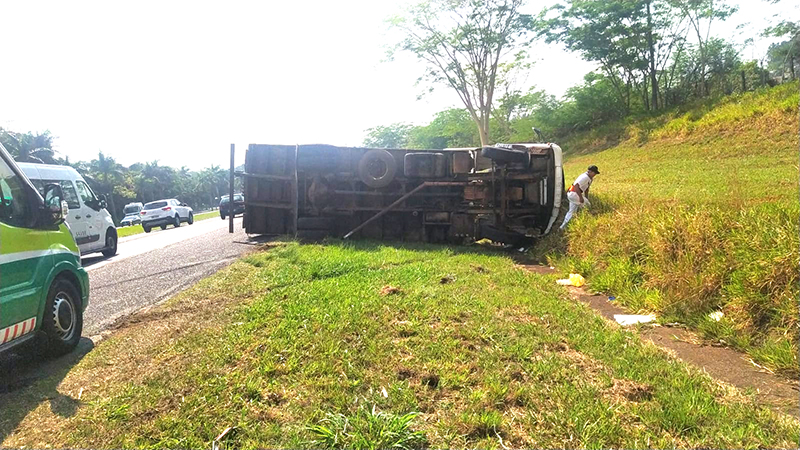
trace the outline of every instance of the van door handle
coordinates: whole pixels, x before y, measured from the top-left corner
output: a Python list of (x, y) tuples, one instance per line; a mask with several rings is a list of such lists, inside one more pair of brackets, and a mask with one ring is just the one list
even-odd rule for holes
[(88, 218), (90, 218), (93, 217), (89, 214), (88, 213), (85, 217)]
[(81, 219), (81, 216), (75, 216), (76, 221), (77, 219)]

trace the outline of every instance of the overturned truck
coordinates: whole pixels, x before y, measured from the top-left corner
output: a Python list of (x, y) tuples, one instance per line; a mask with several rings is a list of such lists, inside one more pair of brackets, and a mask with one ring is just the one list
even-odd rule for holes
[(289, 234), (305, 239), (319, 239), (327, 236), (410, 241), (459, 243), (486, 238), (499, 243), (522, 246), (549, 232), (558, 216), (564, 189), (561, 148), (554, 144), (530, 143), (526, 144), (498, 144), (490, 147), (429, 150), (357, 148), (326, 145), (249, 145), (246, 155), (244, 178), (245, 211), (244, 228), (248, 234)]

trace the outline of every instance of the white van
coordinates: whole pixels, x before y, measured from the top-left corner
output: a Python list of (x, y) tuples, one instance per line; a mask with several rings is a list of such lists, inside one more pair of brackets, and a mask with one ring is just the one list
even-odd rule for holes
[(107, 210), (105, 200), (98, 198), (82, 177), (74, 168), (67, 166), (26, 163), (17, 164), (41, 193), (45, 185), (53, 183), (61, 186), (65, 200), (68, 204), (70, 212), (67, 216), (66, 221), (80, 250), (81, 255), (97, 252), (101, 252), (108, 257), (115, 255), (117, 251), (117, 231), (111, 216)]

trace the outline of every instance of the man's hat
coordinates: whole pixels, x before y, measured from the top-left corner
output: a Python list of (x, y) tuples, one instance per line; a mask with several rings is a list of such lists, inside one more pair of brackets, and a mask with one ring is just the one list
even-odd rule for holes
[(597, 174), (600, 174), (598, 167), (595, 165), (590, 165), (587, 170), (590, 171), (591, 171)]

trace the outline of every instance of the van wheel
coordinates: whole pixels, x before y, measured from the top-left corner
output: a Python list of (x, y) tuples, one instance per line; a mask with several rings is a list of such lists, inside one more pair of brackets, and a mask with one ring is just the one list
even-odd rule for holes
[(224, 220), (225, 220), (226, 216), (224, 214), (220, 214), (221, 219)]
[(175, 218), (174, 216), (174, 220), (173, 224), (175, 228), (177, 228), (181, 226), (181, 223), (179, 215), (176, 214)]
[(48, 294), (43, 318), (42, 329), (45, 337), (44, 348), (45, 352), (52, 356), (57, 356), (65, 354), (73, 350), (77, 345), (81, 337), (83, 320), (80, 296), (77, 288), (70, 282), (64, 279), (57, 279), (52, 285)]
[(109, 229), (106, 233), (106, 249), (102, 252), (104, 256), (109, 257), (114, 256), (117, 252), (117, 246), (118, 242), (116, 233), (114, 229)]
[(190, 212), (188, 220), (188, 224), (191, 225), (192, 225), (194, 221), (193, 215), (194, 214)]
[(167, 229), (167, 225), (162, 225), (159, 227), (163, 230), (166, 230)]
[(150, 233), (151, 229), (151, 228), (147, 226), (143, 226), (143, 229), (145, 233)]

